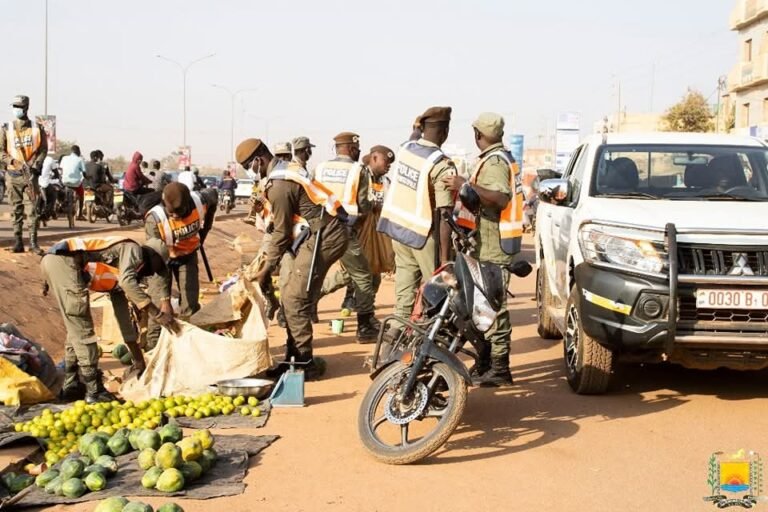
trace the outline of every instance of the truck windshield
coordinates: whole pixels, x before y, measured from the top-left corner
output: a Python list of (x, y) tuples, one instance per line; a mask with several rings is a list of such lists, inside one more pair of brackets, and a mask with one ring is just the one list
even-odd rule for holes
[(753, 147), (719, 146), (635, 145), (606, 145), (599, 153), (591, 185), (592, 195), (607, 197), (627, 197), (644, 199), (768, 201), (768, 152), (764, 149)]

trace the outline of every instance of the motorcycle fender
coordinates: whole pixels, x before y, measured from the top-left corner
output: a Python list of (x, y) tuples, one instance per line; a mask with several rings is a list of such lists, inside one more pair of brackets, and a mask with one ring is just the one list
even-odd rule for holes
[(388, 368), (393, 364), (399, 362), (404, 352), (405, 351), (399, 350), (389, 354), (389, 355), (385, 361), (379, 361), (379, 365), (377, 368), (373, 369), (369, 376), (372, 381), (380, 374)]
[(427, 351), (426, 355), (431, 358), (435, 359), (445, 364), (462, 377), (469, 384), (471, 384), (471, 377), (466, 367), (456, 355), (439, 346), (431, 345)]

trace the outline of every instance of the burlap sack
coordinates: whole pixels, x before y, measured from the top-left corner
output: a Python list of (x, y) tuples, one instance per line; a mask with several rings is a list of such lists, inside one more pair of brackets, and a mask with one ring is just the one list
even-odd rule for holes
[(386, 235), (375, 230), (380, 216), (380, 212), (373, 212), (363, 218), (358, 229), (358, 237), (364, 253), (367, 258), (373, 274), (389, 273), (394, 271), (395, 267), (395, 257), (391, 239)]

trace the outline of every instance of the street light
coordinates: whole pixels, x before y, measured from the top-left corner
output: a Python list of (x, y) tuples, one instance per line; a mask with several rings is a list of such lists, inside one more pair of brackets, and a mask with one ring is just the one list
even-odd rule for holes
[(228, 88), (224, 86), (217, 84), (211, 84), (212, 87), (224, 90), (225, 91), (230, 94), (231, 104), (230, 150), (227, 160), (228, 161), (233, 158), (234, 152), (234, 120), (235, 100), (237, 95), (246, 92), (252, 91), (256, 91), (258, 88), (253, 88), (241, 89), (233, 92)]
[(195, 64), (212, 57), (216, 55), (213, 53), (197, 59), (184, 65), (174, 60), (158, 54), (156, 57), (171, 63), (179, 67), (182, 72), (183, 84), (183, 146), (187, 146), (186, 137), (187, 132), (186, 127), (186, 78), (188, 69)]
[(265, 125), (265, 134), (264, 139), (268, 146), (270, 142), (269, 136), (269, 132), (270, 122), (289, 117), (284, 115), (280, 116), (266, 117), (262, 117), (253, 115), (249, 115), (250, 118), (257, 120), (263, 121)]

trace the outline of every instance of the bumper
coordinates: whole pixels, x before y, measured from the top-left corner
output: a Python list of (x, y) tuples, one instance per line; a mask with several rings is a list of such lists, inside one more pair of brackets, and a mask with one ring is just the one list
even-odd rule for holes
[[(664, 352), (671, 359), (688, 359), (680, 355), (689, 352), (712, 354), (716, 352), (724, 357), (733, 358), (736, 353), (763, 353), (768, 355), (768, 323), (755, 317), (766, 313), (724, 315), (719, 312), (697, 310), (695, 296), (696, 284), (679, 284), (676, 299), (674, 331), (670, 334), (670, 289), (668, 281), (631, 275), (611, 270), (597, 268), (585, 263), (576, 267), (575, 273), (582, 324), (585, 333), (605, 346), (620, 353), (650, 351), (659, 353)], [(675, 341), (671, 344), (667, 343), (671, 336)]]

